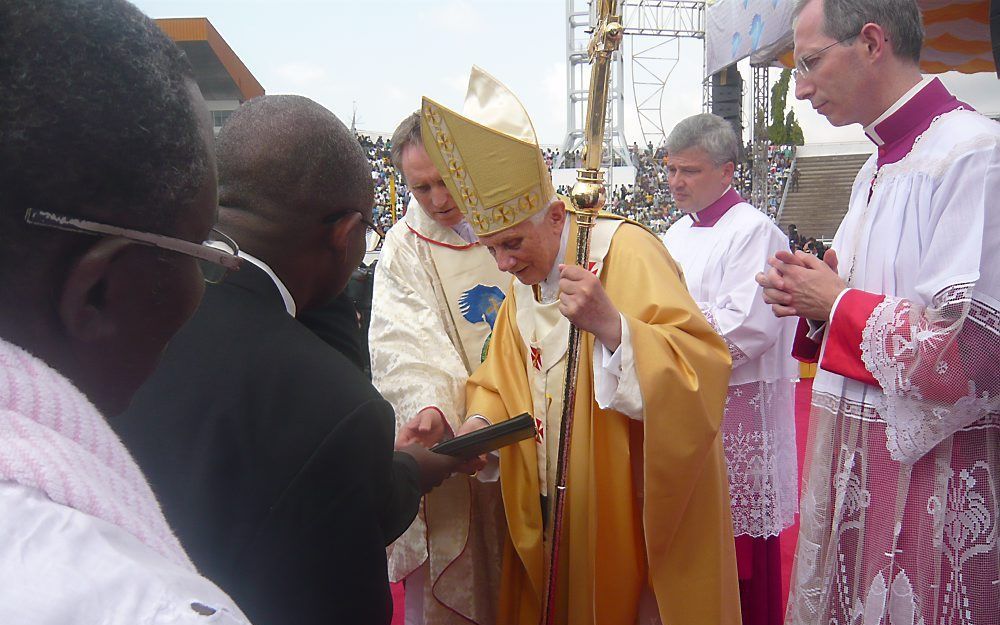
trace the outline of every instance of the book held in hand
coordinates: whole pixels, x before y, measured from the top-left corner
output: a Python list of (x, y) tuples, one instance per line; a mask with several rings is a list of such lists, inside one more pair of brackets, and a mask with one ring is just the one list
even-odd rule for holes
[(455, 457), (470, 459), (511, 444), (533, 437), (535, 432), (534, 421), (530, 414), (524, 413), (518, 416), (496, 424), (491, 425), (476, 431), (456, 437), (431, 447), (431, 451)]

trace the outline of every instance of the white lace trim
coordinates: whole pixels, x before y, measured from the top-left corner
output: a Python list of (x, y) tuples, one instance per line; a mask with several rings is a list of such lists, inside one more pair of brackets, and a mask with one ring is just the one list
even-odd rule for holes
[(740, 363), (749, 360), (749, 356), (739, 347), (723, 334), (719, 325), (712, 312), (708, 310), (703, 310), (702, 312), (711, 326), (724, 341), (730, 353), (733, 369)]
[[(995, 609), (1000, 575), (998, 567), (998, 495), (995, 438), (965, 437), (915, 469), (893, 470), (878, 456), (878, 426), (866, 421), (854, 441), (842, 439), (818, 458), (803, 493), (801, 524), (787, 622), (793, 625), (821, 623), (840, 625), (996, 625), (1000, 620)], [(900, 508), (900, 503), (914, 497), (916, 492), (927, 493), (925, 500), (915, 498)], [(971, 455), (987, 458), (956, 462)], [(846, 432), (843, 422), (832, 430)], [(829, 415), (824, 414), (821, 421), (829, 423)]]
[(728, 468), (734, 536), (748, 535), (755, 538), (776, 536), (793, 523), (798, 506), (797, 456), (795, 448), (793, 386), (791, 381), (781, 380), (774, 382), (753, 382), (730, 386), (726, 400), (725, 414), (722, 426), (723, 445)]
[[(977, 388), (975, 379), (965, 380), (967, 393), (956, 400), (937, 398), (927, 390), (944, 380), (954, 362), (949, 363), (946, 353), (957, 350), (955, 343), (960, 340), (965, 322), (996, 335), (998, 312), (971, 298), (972, 284), (950, 286), (933, 298), (933, 306), (922, 310), (917, 309), (907, 300), (887, 296), (872, 312), (862, 332), (861, 359), (883, 390), (874, 395), (874, 407), (886, 423), (886, 447), (893, 459), (905, 463), (914, 463), (935, 446), (955, 432), (991, 414), (1000, 411), (1000, 400), (995, 389)], [(975, 369), (989, 365), (981, 361), (966, 362), (964, 355), (962, 362)], [(932, 369), (924, 362), (933, 359)], [(982, 358), (989, 350), (982, 349)]]

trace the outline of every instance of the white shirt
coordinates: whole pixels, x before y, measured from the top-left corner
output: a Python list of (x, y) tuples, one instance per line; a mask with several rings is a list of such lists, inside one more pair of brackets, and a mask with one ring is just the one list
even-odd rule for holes
[(168, 560), (122, 529), (105, 521), (53, 501), (34, 488), (0, 480), (0, 622), (4, 625), (64, 625), (72, 623), (110, 625), (178, 624), (245, 625), (249, 622), (232, 600), (209, 580)]
[(682, 266), (690, 294), (715, 330), (722, 336), (734, 361), (721, 431), (729, 472), (734, 536), (775, 537), (794, 522), (798, 498), (797, 461), (795, 445), (794, 401), (792, 381), (798, 376), (798, 363), (790, 356), (796, 325), (794, 318), (776, 318), (764, 300), (754, 276), (767, 268), (767, 261), (776, 251), (789, 249), (787, 237), (761, 212), (743, 201), (730, 206), (711, 226), (693, 226), (693, 220), (680, 219), (662, 237), (671, 255)]

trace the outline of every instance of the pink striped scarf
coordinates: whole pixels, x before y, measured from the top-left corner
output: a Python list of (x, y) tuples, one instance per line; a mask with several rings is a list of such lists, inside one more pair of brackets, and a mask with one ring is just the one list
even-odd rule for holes
[(19, 347), (0, 339), (0, 478), (42, 491), (52, 500), (117, 526), (173, 562), (192, 570), (194, 566), (171, 530), (143, 474), (129, 453), (94, 406), (68, 379)]

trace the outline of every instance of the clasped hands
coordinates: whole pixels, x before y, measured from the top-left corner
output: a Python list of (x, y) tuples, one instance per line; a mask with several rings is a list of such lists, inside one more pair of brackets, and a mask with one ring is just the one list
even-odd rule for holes
[(823, 260), (804, 252), (779, 251), (768, 261), (769, 269), (756, 275), (756, 281), (763, 289), (763, 298), (777, 317), (797, 316), (807, 319), (824, 322), (828, 320), (833, 306), (840, 293), (846, 288), (846, 283), (837, 275), (838, 257), (832, 249), (826, 252)]

